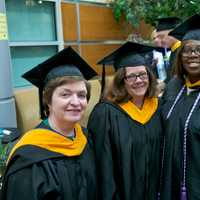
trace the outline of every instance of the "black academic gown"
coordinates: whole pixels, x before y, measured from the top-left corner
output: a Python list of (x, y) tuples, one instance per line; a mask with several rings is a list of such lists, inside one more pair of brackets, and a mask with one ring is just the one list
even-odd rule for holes
[(89, 118), (88, 127), (91, 132), (95, 144), (99, 185), (100, 192), (99, 199), (104, 200), (155, 200), (157, 194), (159, 182), (159, 162), (160, 152), (161, 134), (162, 132), (159, 108), (150, 120), (150, 121), (143, 125), (135, 121), (123, 110), (117, 105), (107, 102), (101, 102), (96, 105)]
[[(166, 120), (167, 114), (183, 84), (178, 79), (174, 79), (169, 82), (166, 91), (163, 97), (163, 115), (165, 119), (165, 129), (166, 145), (164, 157), (164, 163), (162, 183), (161, 198), (163, 200), (180, 200), (180, 187), (182, 179), (183, 171), (183, 139), (184, 127), (186, 119), (191, 108), (200, 90), (195, 91), (187, 95), (185, 90), (183, 94), (174, 108), (168, 120)], [(188, 192), (188, 200), (200, 200), (200, 161), (199, 157), (200, 153), (200, 101), (192, 115), (189, 123), (187, 139), (187, 155), (186, 178), (186, 185)]]
[[(67, 157), (59, 153), (53, 152), (46, 149), (31, 145), (22, 146), (22, 147), (16, 150), (9, 162), (3, 181), (3, 185), (0, 198), (2, 200), (95, 200), (97, 196), (96, 191), (96, 174), (94, 160), (94, 156), (91, 142), (88, 138), (88, 142), (82, 154), (78, 156)], [(44, 124), (40, 124), (39, 128), (47, 128)], [(87, 133), (85, 129), (83, 133)]]

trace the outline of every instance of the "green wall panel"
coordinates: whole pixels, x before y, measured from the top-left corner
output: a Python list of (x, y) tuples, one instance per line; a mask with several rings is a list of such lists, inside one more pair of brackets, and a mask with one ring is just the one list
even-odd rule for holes
[(55, 13), (55, 3), (53, 2), (43, 2), (42, 4), (38, 4), (38, 1), (34, 0), (30, 0), (35, 4), (31, 6), (26, 4), (26, 0), (6, 0), (6, 8), (8, 24), (9, 39), (11, 42), (22, 41), (54, 41), (56, 40), (56, 36)]
[(40, 47), (11, 47), (12, 64), (13, 86), (13, 87), (17, 88), (18, 87), (22, 87), (27, 86), (32, 84), (30, 83), (21, 77), (22, 74), (34, 67), (38, 64), (49, 58), (51, 56), (57, 53), (57, 46), (44, 46)]

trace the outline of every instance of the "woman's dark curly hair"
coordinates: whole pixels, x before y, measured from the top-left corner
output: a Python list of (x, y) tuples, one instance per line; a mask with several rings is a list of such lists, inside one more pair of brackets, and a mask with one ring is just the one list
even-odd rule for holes
[(173, 66), (174, 68), (174, 75), (176, 76), (183, 81), (185, 80), (185, 75), (187, 75), (187, 73), (183, 66), (182, 61), (182, 52), (186, 43), (188, 42), (186, 41), (184, 41), (180, 44), (182, 45), (178, 48), (176, 56), (176, 59)]

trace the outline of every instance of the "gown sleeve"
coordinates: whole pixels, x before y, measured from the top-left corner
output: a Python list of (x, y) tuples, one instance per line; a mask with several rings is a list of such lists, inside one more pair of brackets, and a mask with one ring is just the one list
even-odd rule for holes
[(58, 177), (53, 173), (54, 169), (51, 169), (51, 167), (52, 163), (47, 161), (43, 163), (33, 164), (30, 166), (17, 171), (12, 174), (11, 174), (4, 179), (5, 182), (3, 183), (2, 194), (2, 199), (9, 200), (59, 200), (61, 199), (60, 192), (60, 187), (58, 179)]
[(100, 191), (98, 196), (101, 197), (98, 199), (110, 200), (115, 199), (119, 199), (115, 182), (114, 177), (112, 150), (110, 136), (111, 138), (112, 132), (112, 122), (108, 105), (103, 104), (105, 103), (101, 103), (97, 105), (96, 105), (89, 118), (88, 125), (88, 129), (90, 134), (92, 134), (92, 138), (94, 143), (97, 164), (98, 180), (99, 186)]

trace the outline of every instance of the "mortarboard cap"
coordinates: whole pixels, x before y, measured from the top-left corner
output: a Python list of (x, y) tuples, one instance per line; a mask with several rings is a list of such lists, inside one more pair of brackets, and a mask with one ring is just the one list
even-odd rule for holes
[(35, 67), (21, 76), (30, 82), (34, 85), (38, 87), (44, 86), (45, 83), (51, 79), (54, 78), (61, 76), (82, 76), (86, 79), (88, 80), (92, 78), (92, 77), (96, 75), (96, 73), (79, 55), (79, 54), (70, 47), (67, 48), (59, 52), (45, 61), (39, 64)]
[(45, 86), (49, 81), (58, 77), (69, 76), (79, 76), (84, 78), (88, 80), (92, 78), (92, 77), (96, 75), (96, 73), (79, 55), (76, 51), (74, 51), (70, 46), (59, 52), (45, 61), (39, 64), (21, 76), (30, 82), (34, 85), (39, 88), (40, 107), (41, 117), (44, 118), (42, 98), (42, 93)]
[(109, 65), (113, 65), (115, 69), (116, 70), (123, 67), (129, 66), (133, 66), (146, 65), (146, 61), (144, 57), (145, 54), (150, 52), (154, 50), (157, 50), (161, 52), (165, 50), (164, 49), (159, 47), (149, 46), (151, 45), (146, 45), (129, 41), (124, 44), (116, 50), (102, 59), (96, 64)]
[(158, 18), (157, 21), (156, 31), (163, 31), (173, 29), (181, 22), (180, 18), (176, 17), (165, 17), (163, 18)]
[(182, 23), (179, 25), (173, 30), (168, 34), (180, 40), (200, 40), (200, 25), (199, 20), (200, 22), (200, 16), (199, 14), (195, 14), (187, 19)]
[(102, 78), (102, 88), (101, 93), (103, 93), (103, 90), (105, 86), (105, 65), (113, 65), (116, 71), (117, 70), (121, 68), (130, 66), (132, 67), (139, 66), (143, 65), (148, 66), (147, 62), (144, 55), (154, 50), (156, 50), (162, 52), (164, 51), (164, 48), (159, 47), (155, 47), (138, 43), (132, 42), (129, 41), (124, 44), (113, 52), (108, 55), (98, 62), (97, 64), (101, 64), (103, 65)]

